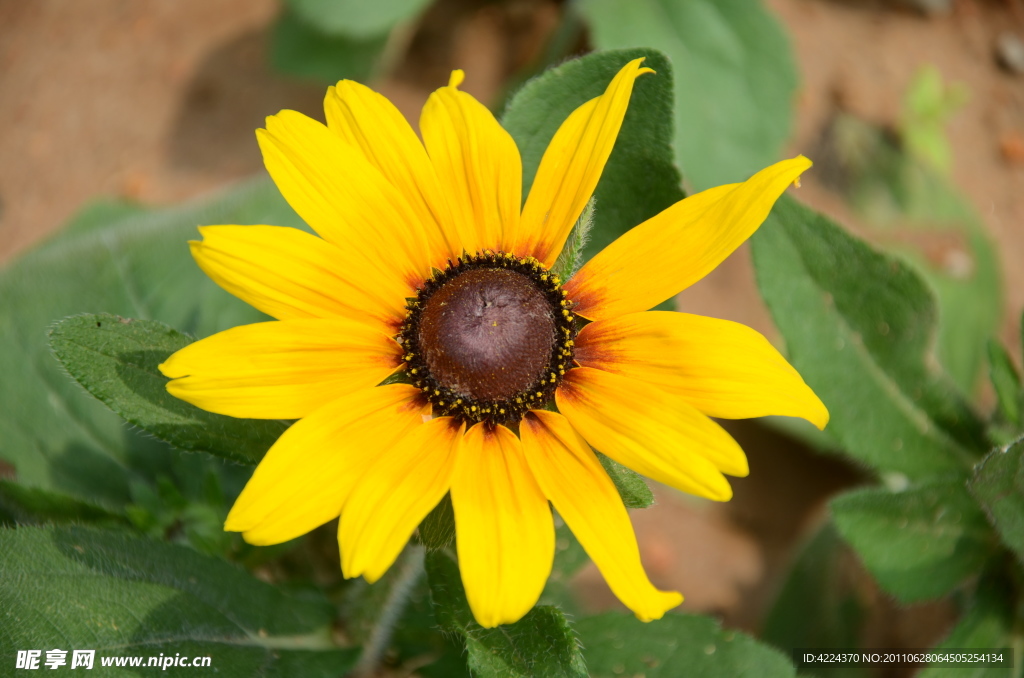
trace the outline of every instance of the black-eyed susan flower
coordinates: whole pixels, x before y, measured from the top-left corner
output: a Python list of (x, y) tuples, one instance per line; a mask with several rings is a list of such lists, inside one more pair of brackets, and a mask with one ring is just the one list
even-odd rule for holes
[(657, 481), (717, 501), (731, 498), (725, 475), (744, 476), (749, 471), (743, 451), (711, 417), (797, 416), (824, 427), (828, 411), (787, 362), (759, 333), (735, 323), (680, 313), (646, 311), (703, 277), (754, 232), (781, 193), (811, 164), (803, 156), (775, 164), (742, 183), (715, 188), (684, 199), (623, 235), (565, 282), (550, 271), (592, 194), (618, 135), (636, 77), (648, 72), (637, 59), (622, 68), (602, 95), (577, 108), (561, 125), (544, 155), (525, 205), (521, 202), (522, 167), (517, 145), (486, 108), (458, 88), (461, 72), (429, 98), (420, 119), (422, 142), (391, 102), (360, 84), (344, 81), (327, 91), (326, 126), (291, 110), (271, 117), (257, 135), (267, 169), (291, 207), (320, 235), (275, 226), (207, 226), (191, 250), (202, 269), (222, 287), (278, 320), (230, 329), (177, 351), (161, 367), (171, 393), (207, 410), (237, 417), (298, 419), (267, 453), (227, 517), (226, 527), (255, 545), (285, 542), (338, 517), (342, 573), (375, 581), (389, 568), (425, 516), (450, 492), (462, 578), (474, 616), (485, 628), (516, 621), (536, 603), (550, 572), (555, 548), (553, 504), (624, 604), (643, 620), (657, 619), (682, 601), (679, 593), (656, 590), (643, 570), (628, 514), (593, 449)]

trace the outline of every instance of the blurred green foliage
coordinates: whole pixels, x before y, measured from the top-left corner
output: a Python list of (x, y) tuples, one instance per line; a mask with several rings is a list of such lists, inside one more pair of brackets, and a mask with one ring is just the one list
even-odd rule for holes
[(601, 50), (635, 47), (654, 48), (664, 53), (671, 62), (675, 81), (673, 119), (676, 131), (675, 158), (689, 186), (696, 190), (744, 180), (757, 171), (777, 160), (791, 129), (793, 105), (797, 84), (796, 68), (786, 35), (758, 0), (580, 0), (578, 9), (589, 23), (594, 46)]
[(276, 68), (285, 73), (302, 78), (332, 84), (342, 79), (365, 81), (375, 78), (387, 65), (388, 48), (395, 36), (407, 30), (408, 26), (429, 4), (429, 0), (287, 0), (273, 32), (271, 47), (271, 61)]
[(343, 36), (354, 38), (368, 38), (385, 34), (399, 24), (413, 19), (429, 5), (430, 0), (376, 0), (369, 2), (362, 0), (285, 0), (288, 7), (302, 20), (316, 27), (325, 34)]
[(304, 21), (294, 12), (285, 12), (274, 27), (271, 44), (271, 61), (275, 68), (286, 74), (303, 79), (332, 85), (340, 79), (351, 79), (364, 82), (370, 80), (378, 71), (381, 59), (388, 41), (388, 34), (365, 37), (354, 37), (324, 33), (315, 26)]
[[(858, 581), (859, 569), (850, 548), (845, 544), (832, 523), (827, 522), (809, 538), (796, 555), (783, 584), (764, 620), (761, 635), (764, 640), (779, 648), (855, 648), (859, 646), (866, 615), (862, 592), (862, 582)], [(867, 673), (865, 667), (832, 664), (816, 667), (816, 674), (826, 678), (859, 678)]]
[(945, 132), (945, 128), (951, 116), (968, 101), (967, 87), (958, 83), (946, 87), (937, 68), (930, 65), (922, 68), (916, 75), (905, 96), (899, 129), (908, 153), (939, 172), (948, 173), (952, 167), (953, 158)]

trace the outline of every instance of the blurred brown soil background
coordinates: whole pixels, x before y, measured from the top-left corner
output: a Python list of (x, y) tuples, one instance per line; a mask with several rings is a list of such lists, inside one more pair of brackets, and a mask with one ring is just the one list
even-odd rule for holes
[[(0, 263), (52, 233), (84, 203), (99, 196), (119, 196), (150, 205), (168, 204), (207, 193), (263, 169), (253, 133), (265, 116), (290, 107), (321, 119), (322, 84), (302, 83), (272, 72), (267, 59), (268, 31), (281, 7), (273, 0), (0, 0), (0, 235)], [(968, 104), (952, 117), (947, 131), (954, 156), (953, 181), (973, 203), (997, 245), (1006, 281), (1002, 337), (1020, 358), (1017, 326), (1024, 303), (1024, 75), (997, 63), (998, 37), (1009, 30), (1024, 39), (1024, 1), (956, 0), (948, 14), (928, 14), (894, 1), (766, 0), (789, 33), (802, 79), (788, 154), (812, 153), (825, 125), (838, 109), (884, 126), (897, 121), (903, 95), (920, 65), (935, 64), (946, 82), (964, 82), (971, 92)], [(644, 559), (654, 581), (685, 593), (684, 609), (720, 614), (728, 624), (756, 630), (800, 541), (822, 520), (825, 499), (840, 488), (860, 481), (858, 471), (835, 459), (818, 455), (754, 423), (729, 424), (751, 458), (751, 477), (735, 481), (736, 499), (718, 506), (658, 487), (656, 507), (633, 513)], [(410, 39), (409, 53), (376, 88), (388, 95), (414, 123), (430, 90), (445, 83), (451, 67), (466, 69), (465, 89), (487, 103), (497, 103), (506, 80), (539, 57), (561, 14), (556, 0), (515, 0), (498, 5), (480, 0), (442, 0), (427, 12)], [(744, 247), (704, 280), (678, 297), (683, 310), (743, 322), (773, 336), (771, 321), (755, 290), (748, 252)], [(871, 618), (878, 622), (870, 640), (877, 646), (924, 646), (942, 635), (951, 617), (941, 604), (899, 612), (865, 581), (864, 596), (875, 601)], [(811, 170), (798, 197), (858, 231), (857, 220), (841, 198), (817, 183)], [(618, 605), (592, 566), (575, 583), (593, 609)]]

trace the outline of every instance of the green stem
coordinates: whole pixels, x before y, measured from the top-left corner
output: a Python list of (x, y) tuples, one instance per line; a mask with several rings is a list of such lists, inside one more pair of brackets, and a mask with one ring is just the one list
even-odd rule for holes
[(383, 605), (377, 622), (364, 646), (363, 651), (351, 674), (355, 677), (370, 676), (374, 675), (382, 657), (388, 646), (395, 627), (402, 615), (408, 602), (409, 597), (424, 572), (425, 549), (421, 546), (410, 546), (404, 555), (401, 569)]

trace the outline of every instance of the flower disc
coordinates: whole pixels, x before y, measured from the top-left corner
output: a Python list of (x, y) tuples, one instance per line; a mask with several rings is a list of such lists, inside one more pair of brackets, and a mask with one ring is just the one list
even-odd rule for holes
[(465, 272), (449, 281), (427, 300), (419, 324), (419, 343), (427, 366), (438, 382), (458, 396), (483, 401), (505, 400), (541, 381), (545, 375), (556, 338), (555, 318), (549, 300), (528, 277), (518, 272), (504, 269), (473, 269)]
[(404, 357), (413, 383), (425, 393), (437, 414), (456, 415), (468, 421), (508, 423), (518, 420), (530, 407), (542, 407), (550, 400), (553, 390), (571, 364), (573, 340), (575, 336), (574, 317), (559, 281), (534, 259), (520, 259), (507, 254), (486, 253), (464, 257), (430, 279), (409, 304), (409, 313), (399, 339), (407, 351)]

